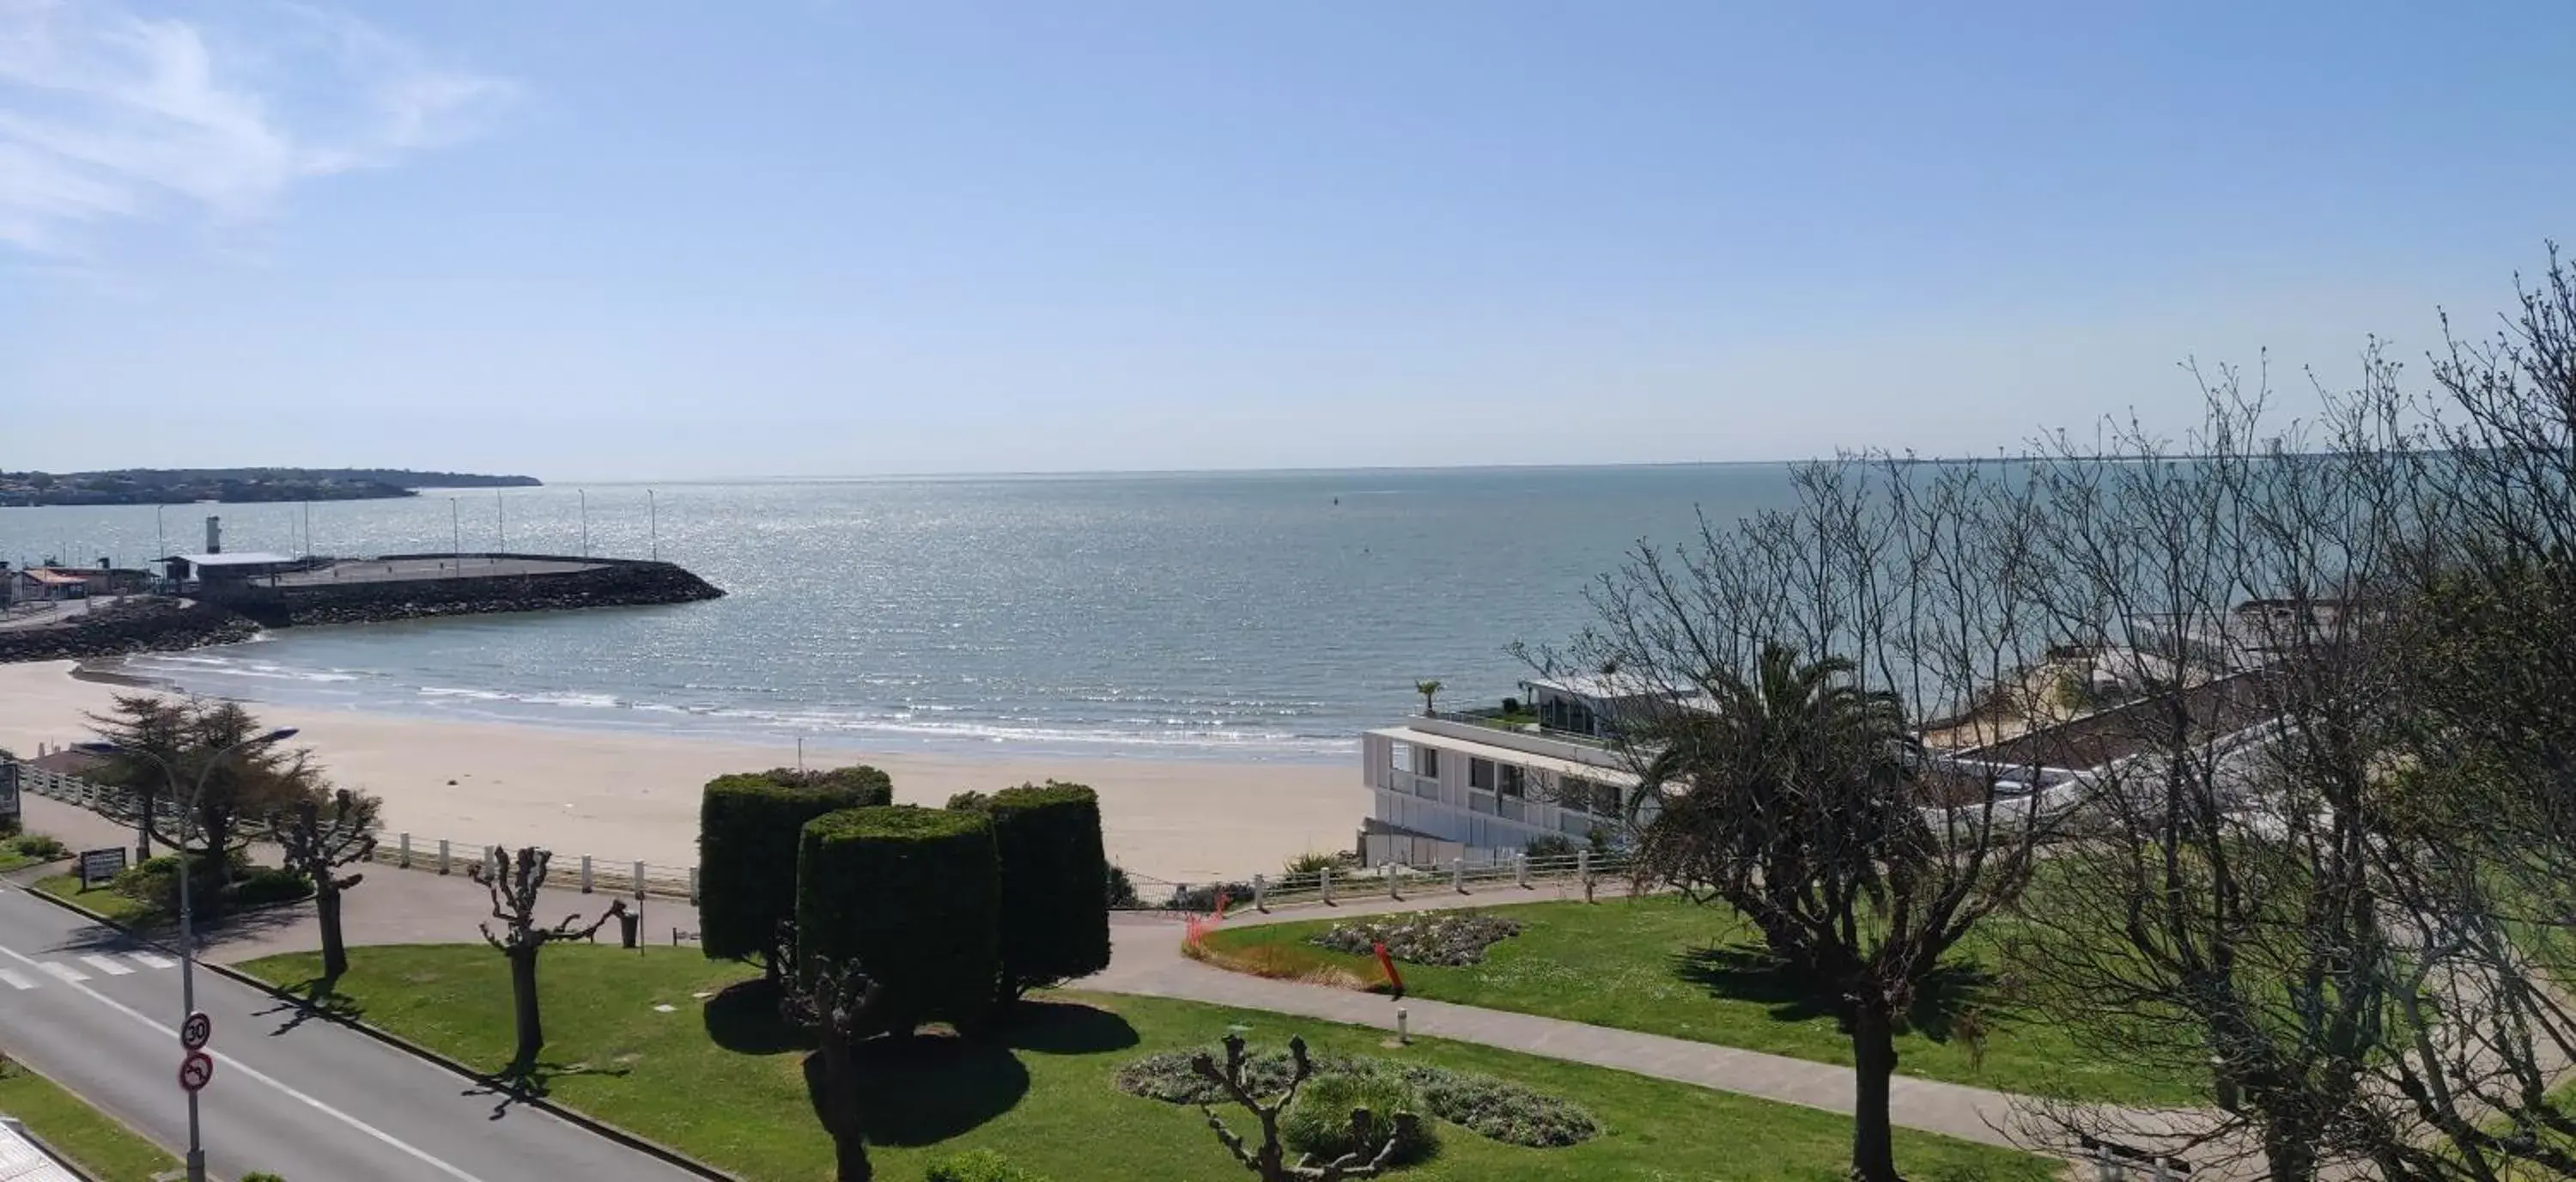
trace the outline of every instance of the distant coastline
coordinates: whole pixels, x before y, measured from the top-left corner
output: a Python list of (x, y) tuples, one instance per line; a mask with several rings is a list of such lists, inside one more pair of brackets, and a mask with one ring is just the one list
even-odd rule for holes
[(70, 473), (0, 472), (0, 506), (157, 505), (202, 503), (260, 503), (369, 500), (415, 497), (421, 488), (505, 488), (540, 487), (543, 482), (525, 475), (494, 475), (390, 469), (230, 468), (226, 469), (128, 469)]

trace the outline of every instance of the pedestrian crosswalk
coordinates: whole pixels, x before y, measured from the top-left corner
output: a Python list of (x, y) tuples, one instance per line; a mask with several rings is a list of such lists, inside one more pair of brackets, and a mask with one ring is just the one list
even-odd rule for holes
[[(76, 958), (77, 963), (56, 960), (36, 961), (34, 967), (39, 973), (68, 984), (79, 984), (91, 980), (93, 975), (122, 976), (145, 970), (164, 970), (176, 967), (178, 961), (151, 951), (122, 953), (83, 954)], [(12, 991), (24, 991), (39, 988), (42, 982), (39, 978), (14, 968), (0, 968), (0, 985)]]

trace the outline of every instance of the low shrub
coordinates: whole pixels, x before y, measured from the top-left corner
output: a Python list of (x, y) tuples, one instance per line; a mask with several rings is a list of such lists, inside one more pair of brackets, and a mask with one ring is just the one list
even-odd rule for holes
[(13, 841), (14, 848), (22, 855), (44, 861), (54, 860), (67, 856), (68, 850), (64, 843), (52, 836), (40, 834), (22, 834)]
[(932, 1163), (924, 1174), (924, 1182), (1050, 1182), (1046, 1178), (1021, 1167), (1002, 1155), (990, 1150), (977, 1150), (954, 1155)]
[[(1395, 1064), (1372, 1058), (1316, 1056), (1317, 1077), (1309, 1082), (1307, 1096), (1325, 1077), (1372, 1073), (1392, 1074), (1411, 1086), (1419, 1097), (1415, 1113), (1457, 1125), (1493, 1141), (1529, 1148), (1552, 1148), (1582, 1143), (1602, 1132), (1598, 1119), (1573, 1102), (1494, 1077), (1419, 1064)], [(1194, 1072), (1191, 1050), (1153, 1054), (1124, 1064), (1113, 1076), (1113, 1086), (1128, 1094), (1182, 1106), (1224, 1102), (1223, 1090)], [(1274, 1095), (1287, 1086), (1293, 1068), (1286, 1053), (1257, 1051), (1247, 1057), (1245, 1078), (1257, 1094)], [(1340, 1121), (1346, 1133), (1350, 1102), (1342, 1102)], [(1373, 1101), (1361, 1101), (1379, 1115), (1392, 1115)]]
[(1169, 910), (1198, 914), (1209, 914), (1215, 911), (1220, 896), (1227, 900), (1229, 910), (1238, 905), (1249, 905), (1254, 897), (1254, 889), (1249, 883), (1232, 882), (1177, 887), (1167, 906)]
[(1392, 958), (1410, 963), (1454, 967), (1481, 963), (1489, 946), (1519, 934), (1521, 926), (1517, 921), (1477, 912), (1416, 912), (1340, 923), (1309, 941), (1316, 946), (1356, 955), (1373, 955), (1375, 945), (1382, 942)]
[[(1327, 1162), (1351, 1154), (1372, 1154), (1392, 1136), (1398, 1139), (1391, 1165), (1423, 1160), (1436, 1146), (1430, 1125), (1417, 1121), (1409, 1138), (1401, 1136), (1394, 1116), (1401, 1111), (1425, 1116), (1422, 1097), (1414, 1086), (1398, 1074), (1370, 1064), (1354, 1070), (1320, 1073), (1310, 1078), (1280, 1122), (1281, 1142), (1292, 1150)], [(1354, 1138), (1352, 1115), (1356, 1108), (1366, 1108), (1369, 1114), (1364, 1137)]]
[(1342, 857), (1336, 853), (1311, 851), (1293, 857), (1284, 864), (1283, 873), (1288, 876), (1312, 876), (1324, 871), (1341, 869), (1343, 862)]
[(1584, 1142), (1601, 1133), (1600, 1123), (1582, 1106), (1492, 1076), (1452, 1071), (1420, 1064), (1400, 1064), (1392, 1070), (1419, 1089), (1424, 1107), (1419, 1110), (1502, 1143), (1533, 1148), (1561, 1147)]
[(1581, 848), (1572, 838), (1562, 835), (1550, 834), (1528, 840), (1524, 847), (1524, 856), (1535, 860), (1544, 859), (1573, 858)]
[(314, 883), (305, 875), (289, 869), (262, 867), (250, 871), (230, 886), (230, 902), (237, 907), (251, 907), (302, 900), (314, 894)]

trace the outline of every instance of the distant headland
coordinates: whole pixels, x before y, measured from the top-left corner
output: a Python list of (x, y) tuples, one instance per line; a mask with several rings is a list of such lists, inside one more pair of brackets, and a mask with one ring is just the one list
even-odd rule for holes
[(202, 502), (243, 503), (362, 500), (412, 497), (422, 488), (497, 488), (541, 486), (541, 481), (529, 476), (428, 472), (395, 469), (230, 468), (224, 469), (131, 469), (60, 474), (41, 472), (0, 472), (0, 506), (184, 504)]

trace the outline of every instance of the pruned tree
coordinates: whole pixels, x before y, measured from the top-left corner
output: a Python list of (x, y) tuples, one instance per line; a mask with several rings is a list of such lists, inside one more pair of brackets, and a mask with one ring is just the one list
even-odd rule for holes
[(2013, 683), (2047, 645), (2007, 577), (2030, 549), (2027, 491), (1980, 465), (1919, 466), (1891, 456), (1859, 456), (1798, 467), (1795, 505), (1724, 526), (1704, 519), (1697, 538), (1668, 552), (1644, 544), (1591, 591), (1596, 623), (1567, 647), (1523, 654), (1543, 672), (1607, 670), (1620, 689), (1612, 730), (1637, 783), (1622, 808), (1635, 833), (1639, 876), (1733, 908), (1762, 932), (1769, 956), (1835, 1013), (1852, 1041), (1856, 1067), (1853, 1176), (1877, 1182), (1895, 1178), (1888, 1097), (1899, 1032), (1953, 950), (1981, 920), (2018, 894), (2059, 814), (2005, 782), (2037, 783), (2037, 769), (2015, 763), (1927, 758), (1916, 751), (1904, 721)]
[(1316, 1070), (1301, 1036), (1290, 1039), (1291, 1076), (1285, 1091), (1266, 1099), (1254, 1091), (1246, 1076), (1248, 1057), (1244, 1038), (1231, 1032), (1224, 1038), (1225, 1061), (1220, 1065), (1212, 1055), (1202, 1051), (1192, 1058), (1193, 1071), (1219, 1088), (1231, 1102), (1251, 1113), (1259, 1125), (1260, 1141), (1255, 1146), (1227, 1126), (1211, 1105), (1200, 1106), (1210, 1128), (1239, 1164), (1265, 1182), (1333, 1182), (1380, 1177), (1391, 1165), (1401, 1145), (1418, 1139), (1419, 1117), (1409, 1112), (1394, 1113), (1387, 1133), (1381, 1134), (1372, 1113), (1363, 1106), (1351, 1112), (1351, 1142), (1364, 1147), (1329, 1161), (1317, 1161), (1307, 1154), (1290, 1163), (1280, 1133), (1280, 1122)]
[(364, 880), (361, 873), (340, 874), (340, 868), (368, 861), (376, 848), (380, 801), (342, 788), (333, 793), (328, 810), (313, 800), (302, 800), (270, 819), (269, 831), (280, 847), (282, 865), (309, 878), (314, 885), (317, 922), (320, 926), (324, 978), (334, 980), (348, 972), (348, 958), (342, 926), (342, 894)]
[(550, 942), (591, 939), (604, 924), (625, 914), (625, 900), (615, 900), (599, 918), (584, 926), (578, 913), (550, 926), (535, 919), (551, 858), (549, 850), (530, 846), (514, 852), (498, 846), (491, 861), (471, 866), (468, 877), (486, 886), (491, 896), (491, 917), (504, 925), (497, 935), (488, 922), (479, 925), (486, 941), (508, 959), (512, 983), (516, 1045), (507, 1072), (524, 1073), (533, 1068), (544, 1042), (538, 987), (538, 959), (543, 947)]
[[(884, 1023), (877, 1012), (884, 990), (855, 960), (835, 960), (819, 957), (806, 960), (781, 983), (781, 1012), (783, 1019), (812, 1033), (818, 1045), (811, 1071), (815, 1109), (834, 1143), (838, 1182), (864, 1182), (874, 1176), (866, 1149), (855, 1053), (859, 1042), (882, 1029)], [(775, 962), (783, 964), (799, 963), (791, 925), (783, 925)]]

